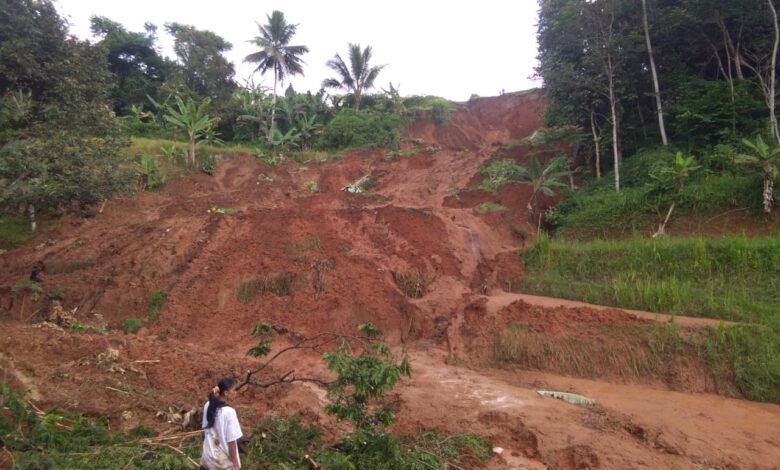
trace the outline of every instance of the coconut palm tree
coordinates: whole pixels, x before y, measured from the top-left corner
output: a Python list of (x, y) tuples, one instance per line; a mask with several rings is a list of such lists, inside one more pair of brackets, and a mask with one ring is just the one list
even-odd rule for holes
[(267, 18), (268, 23), (264, 25), (257, 23), (260, 35), (249, 41), (260, 48), (257, 52), (247, 55), (243, 61), (259, 64), (255, 70), (263, 74), (270, 70), (274, 73), (274, 83), (270, 125), (267, 136), (270, 140), (271, 133), (274, 123), (277, 94), (277, 82), (283, 82), (288, 75), (303, 75), (303, 61), (300, 57), (309, 51), (308, 47), (300, 45), (294, 46), (289, 44), (296, 32), (298, 24), (289, 24), (281, 11), (275, 10)]
[(774, 183), (780, 174), (780, 144), (764, 142), (763, 138), (759, 135), (754, 142), (747, 139), (743, 139), (743, 145), (749, 150), (749, 154), (736, 155), (735, 159), (735, 163), (760, 170), (764, 178), (763, 199), (763, 208), (765, 213), (771, 213), (774, 196)]
[(372, 53), (372, 46), (367, 46), (361, 51), (360, 45), (349, 43), (349, 67), (337, 53), (333, 58), (326, 62), (326, 65), (338, 74), (338, 78), (330, 78), (323, 81), (322, 88), (337, 88), (344, 89), (353, 94), (355, 102), (355, 109), (359, 110), (360, 102), (363, 91), (373, 87), (374, 82), (380, 72), (385, 66), (383, 65), (370, 67), (370, 61)]

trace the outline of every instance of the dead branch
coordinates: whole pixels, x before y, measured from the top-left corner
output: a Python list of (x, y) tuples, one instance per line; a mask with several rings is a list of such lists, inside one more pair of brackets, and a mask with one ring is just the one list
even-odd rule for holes
[(249, 380), (246, 384), (261, 388), (267, 388), (271, 386), (284, 383), (303, 382), (309, 382), (316, 383), (323, 386), (329, 386), (332, 382), (328, 382), (317, 378), (307, 377), (297, 377), (291, 374), (295, 371), (289, 371), (280, 378), (267, 382), (256, 382)]

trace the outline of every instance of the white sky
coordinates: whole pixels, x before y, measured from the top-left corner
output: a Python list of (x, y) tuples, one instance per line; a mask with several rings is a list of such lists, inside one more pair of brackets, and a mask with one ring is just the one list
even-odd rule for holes
[[(508, 92), (540, 86), (532, 77), (537, 51), (535, 33), (538, 6), (536, 0), (429, 1), (395, 0), (380, 2), (349, 0), (254, 0), (224, 0), (213, 2), (174, 0), (55, 0), (59, 13), (69, 21), (71, 33), (82, 38), (93, 39), (89, 30), (89, 17), (94, 14), (107, 17), (122, 24), (130, 31), (143, 31), (144, 21), (158, 25), (159, 44), (163, 54), (172, 57), (171, 40), (162, 27), (164, 23), (174, 21), (213, 31), (233, 44), (233, 49), (225, 55), (236, 65), (236, 81), (243, 84), (254, 68), (242, 59), (256, 48), (245, 41), (259, 35), (255, 22), (266, 23), (266, 16), (276, 9), (282, 11), (289, 22), (298, 24), (298, 30), (292, 44), (309, 46), (310, 52), (303, 56), (305, 76), (290, 79), (298, 92), (318, 91), (322, 80), (336, 75), (324, 65), (337, 52), (346, 60), (348, 42), (373, 46), (373, 65), (387, 64), (375, 83), (377, 88), (387, 88), (388, 82), (399, 85), (401, 95), (428, 94), (442, 96), (450, 100), (465, 101), (474, 93), (483, 96), (497, 95), (502, 89)], [(273, 79), (270, 73), (263, 77), (256, 74), (255, 83), (272, 86)]]

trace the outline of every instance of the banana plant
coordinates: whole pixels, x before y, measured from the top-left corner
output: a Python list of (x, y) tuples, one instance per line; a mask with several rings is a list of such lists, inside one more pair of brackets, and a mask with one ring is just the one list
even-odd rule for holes
[(160, 187), (166, 182), (166, 177), (155, 160), (145, 153), (140, 156), (139, 161), (134, 164), (134, 168), (138, 177), (138, 185), (141, 190), (152, 190)]
[(530, 218), (535, 213), (538, 194), (540, 192), (547, 196), (553, 196), (555, 188), (563, 188), (567, 186), (562, 180), (568, 177), (569, 173), (566, 169), (567, 160), (567, 156), (561, 156), (549, 162), (546, 167), (542, 167), (542, 165), (537, 157), (531, 156), (527, 170), (527, 178), (533, 189), (532, 194), (527, 205), (527, 210)]
[(749, 150), (750, 154), (743, 154), (735, 156), (735, 163), (751, 168), (759, 169), (763, 176), (763, 211), (768, 214), (771, 213), (774, 197), (774, 184), (780, 173), (780, 144), (774, 143), (770, 144), (765, 142), (759, 134), (754, 142), (747, 139), (743, 139), (742, 143)]
[(299, 133), (301, 148), (308, 151), (310, 149), (315, 137), (322, 132), (323, 126), (318, 122), (318, 118), (316, 114), (311, 114), (307, 116), (305, 115), (297, 119), (295, 127)]
[(666, 227), (675, 208), (677, 200), (683, 189), (685, 180), (692, 174), (697, 171), (700, 167), (695, 161), (694, 156), (685, 157), (681, 152), (677, 152), (672, 165), (662, 168), (655, 172), (650, 174), (651, 178), (657, 181), (660, 188), (668, 188), (670, 185), (674, 187), (674, 197), (665, 217), (652, 238), (661, 238), (665, 233)]
[(279, 129), (274, 126), (271, 131), (269, 143), (272, 148), (281, 153), (285, 153), (293, 148), (297, 148), (299, 144), (300, 136), (299, 132), (294, 128), (289, 129), (284, 135)]
[(196, 103), (192, 98), (188, 98), (186, 102), (180, 97), (176, 95), (175, 100), (176, 107), (170, 106), (165, 114), (164, 119), (186, 133), (189, 139), (188, 154), (188, 164), (194, 168), (196, 164), (196, 158), (195, 151), (196, 143), (204, 138), (217, 119), (209, 116), (206, 112), (211, 100), (207, 98), (200, 103)]

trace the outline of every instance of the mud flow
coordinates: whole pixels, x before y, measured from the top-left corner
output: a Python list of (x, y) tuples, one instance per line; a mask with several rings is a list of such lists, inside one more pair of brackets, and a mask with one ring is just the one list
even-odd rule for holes
[[(521, 146), (496, 154), (505, 144), (529, 136), (539, 125), (546, 106), (539, 91), (478, 99), (457, 106), (447, 126), (419, 118), (407, 132), (402, 149), (413, 156), (387, 159), (384, 150), (353, 152), (341, 159), (320, 164), (268, 166), (249, 155), (218, 163), (213, 176), (202, 174), (171, 181), (162, 192), (110, 199), (94, 219), (68, 218), (44, 230), (33, 243), (0, 255), (0, 299), (7, 318), (0, 320), (0, 364), (4, 380), (25, 391), (40, 408), (55, 406), (93, 416), (108, 416), (111, 429), (128, 429), (142, 423), (165, 430), (164, 413), (182, 413), (202, 402), (204, 385), (226, 374), (240, 375), (257, 363), (245, 353), (255, 343), (248, 333), (262, 320), (277, 326), (277, 348), (299, 337), (326, 331), (352, 333), (357, 324), (370, 320), (385, 332), (390, 345), (410, 351), (413, 374), (395, 390), (398, 412), (397, 433), (429, 428), (445, 432), (474, 432), (489, 438), (496, 451), (489, 468), (566, 469), (772, 469), (780, 464), (780, 406), (729, 398), (728, 386), (713, 383), (701, 358), (685, 357), (659, 368), (643, 335), (661, 316), (510, 292), (524, 272), (518, 252), (536, 237), (538, 220), (529, 220), (527, 205), (532, 191), (525, 185), (508, 185), (495, 194), (478, 191), (480, 166), (499, 156), (526, 163), (527, 149)], [(238, 407), (243, 416), (285, 415), (299, 412), (326, 427), (332, 425), (322, 414), (324, 391), (311, 383), (242, 391)], [(290, 367), (302, 374), (323, 374), (319, 354), (303, 352), (280, 363), (276, 372)], [(164, 291), (156, 321), (127, 336), (120, 329), (129, 317), (148, 318), (152, 296)], [(12, 287), (40, 261), (47, 267), (40, 275), (43, 293), (17, 294)], [(586, 407), (538, 395), (540, 389), (577, 393), (597, 402)], [(108, 325), (108, 334), (71, 332), (64, 324)], [(341, 189), (371, 174), (370, 190), (354, 194)], [(686, 332), (712, 323), (708, 320), (677, 318)], [(498, 203), (505, 209), (485, 212), (479, 208), (486, 202)], [(320, 190), (312, 192), (305, 183), (314, 181)], [(555, 201), (542, 198), (540, 210)], [(541, 158), (558, 156), (554, 148)], [(229, 215), (213, 208), (230, 208)], [(53, 316), (60, 322), (41, 322)]]

